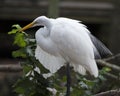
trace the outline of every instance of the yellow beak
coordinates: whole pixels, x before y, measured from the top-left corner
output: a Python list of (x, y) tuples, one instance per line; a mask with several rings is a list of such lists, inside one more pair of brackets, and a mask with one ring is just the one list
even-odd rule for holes
[(30, 28), (36, 23), (32, 22), (22, 28), (20, 31), (21, 32)]

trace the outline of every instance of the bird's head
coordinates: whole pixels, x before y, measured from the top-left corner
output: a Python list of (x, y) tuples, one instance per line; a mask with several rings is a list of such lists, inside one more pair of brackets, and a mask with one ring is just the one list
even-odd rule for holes
[(48, 19), (46, 16), (40, 16), (38, 17), (34, 20), (32, 20), (34, 21), (25, 26), (20, 30), (20, 32), (28, 29), (32, 27), (41, 26), (46, 26)]

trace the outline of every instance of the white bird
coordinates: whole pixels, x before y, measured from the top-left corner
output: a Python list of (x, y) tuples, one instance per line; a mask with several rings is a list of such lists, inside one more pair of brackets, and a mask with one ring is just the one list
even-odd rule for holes
[(67, 62), (73, 67), (74, 71), (75, 71), (81, 74), (85, 75), (87, 70), (92, 76), (97, 77), (98, 75), (98, 70), (97, 65), (95, 59), (97, 58), (101, 58), (102, 55), (107, 55), (111, 54), (111, 53), (108, 48), (105, 47), (103, 43), (102, 43), (92, 35), (85, 25), (83, 25), (80, 21), (62, 17), (55, 19), (48, 18), (45, 16), (39, 16), (31, 23), (24, 27), (23, 27), (21, 31), (23, 31), (29, 28), (37, 26), (44, 26), (38, 30), (35, 35), (36, 40), (37, 44), (37, 47), (35, 51), (35, 56), (43, 65), (46, 68), (52, 73), (54, 73), (63, 66), (66, 65), (66, 61)]

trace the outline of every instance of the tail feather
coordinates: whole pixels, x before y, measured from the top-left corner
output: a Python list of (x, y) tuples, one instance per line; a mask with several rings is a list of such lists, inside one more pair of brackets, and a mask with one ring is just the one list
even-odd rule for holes
[(71, 66), (73, 66), (75, 72), (77, 72), (81, 74), (82, 75), (86, 75), (86, 71), (87, 71), (92, 75), (95, 77), (98, 77), (98, 69), (95, 61), (93, 59), (92, 62), (87, 64), (88, 65), (84, 64), (83, 66), (79, 64), (71, 64)]
[(90, 60), (86, 66), (85, 67), (88, 72), (95, 77), (98, 77), (98, 68), (96, 63), (95, 60)]

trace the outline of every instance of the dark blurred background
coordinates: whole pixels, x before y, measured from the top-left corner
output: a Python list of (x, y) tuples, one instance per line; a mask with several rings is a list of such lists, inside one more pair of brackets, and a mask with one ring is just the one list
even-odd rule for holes
[[(119, 45), (120, 37), (120, 10), (120, 0), (0, 0), (0, 49), (0, 65), (11, 64), (18, 64), (19, 60), (13, 58), (11, 54), (13, 50), (16, 50), (16, 47), (12, 45), (13, 39), (13, 37), (9, 36), (7, 33), (11, 30), (11, 26), (14, 24), (19, 24), (23, 26), (27, 24), (37, 17), (41, 15), (45, 15), (51, 17), (58, 17), (58, 16), (62, 17), (66, 17), (80, 20), (84, 24), (88, 26), (88, 28), (91, 32), (91, 33), (101, 40), (114, 54), (116, 54), (120, 52), (120, 43)], [(0, 72), (0, 96), (14, 96), (12, 90), (11, 85), (15, 83), (14, 82), (20, 73)], [(119, 59), (115, 62), (119, 63)]]

